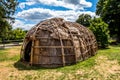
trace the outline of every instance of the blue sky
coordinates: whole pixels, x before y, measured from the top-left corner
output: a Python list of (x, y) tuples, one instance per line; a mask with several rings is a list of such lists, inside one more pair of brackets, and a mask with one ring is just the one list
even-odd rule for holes
[(65, 19), (65, 20), (74, 22), (78, 17), (79, 15), (84, 13), (87, 14), (92, 15), (90, 16), (95, 16), (96, 4), (98, 0), (18, 0), (19, 2), (19, 4), (16, 11), (15, 15), (14, 15), (16, 19), (14, 25), (13, 23), (13, 28), (21, 28), (29, 30), (31, 27), (43, 20), (48, 19), (55, 17), (60, 17)]

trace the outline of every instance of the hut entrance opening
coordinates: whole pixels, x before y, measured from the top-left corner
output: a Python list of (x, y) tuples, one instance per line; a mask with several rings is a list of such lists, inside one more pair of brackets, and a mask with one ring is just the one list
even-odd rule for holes
[(31, 51), (32, 41), (29, 41), (26, 46), (25, 48), (24, 55), (24, 59), (26, 62), (30, 62)]

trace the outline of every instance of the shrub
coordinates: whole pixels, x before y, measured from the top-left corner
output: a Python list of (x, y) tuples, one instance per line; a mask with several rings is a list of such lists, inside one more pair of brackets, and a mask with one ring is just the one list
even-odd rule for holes
[(109, 38), (109, 34), (108, 23), (107, 25), (104, 21), (103, 22), (101, 18), (93, 18), (91, 21), (89, 29), (90, 28), (91, 29), (96, 37), (98, 45), (100, 48), (107, 48), (109, 44), (108, 40)]

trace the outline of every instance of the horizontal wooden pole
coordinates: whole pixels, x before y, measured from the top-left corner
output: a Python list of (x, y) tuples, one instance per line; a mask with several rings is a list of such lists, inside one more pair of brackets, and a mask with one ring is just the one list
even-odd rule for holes
[(63, 48), (61, 47), (66, 48), (73, 48), (73, 46), (31, 46), (34, 48)]
[[(63, 55), (44, 55), (42, 54), (34, 53), (35, 56), (39, 56), (52, 57), (61, 57)], [(63, 56), (75, 56), (75, 54), (66, 54)]]

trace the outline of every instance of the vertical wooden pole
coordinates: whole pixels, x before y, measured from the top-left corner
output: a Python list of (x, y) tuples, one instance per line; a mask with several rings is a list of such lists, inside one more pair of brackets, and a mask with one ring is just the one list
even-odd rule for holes
[(61, 48), (62, 52), (62, 56), (63, 66), (65, 66), (65, 57), (63, 45), (62, 39), (60, 38), (61, 47), (63, 48)]
[(79, 38), (80, 46), (81, 56), (84, 62), (85, 59), (84, 56), (83, 52), (84, 53), (82, 45), (83, 41), (83, 38)]
[[(36, 64), (40, 63), (39, 62), (39, 49), (41, 48), (34, 48), (34, 53), (33, 60), (34, 58), (33, 62)], [(34, 42), (34, 46), (39, 46), (39, 40), (36, 39)]]
[(74, 37), (71, 31), (67, 25), (64, 25), (68, 28), (68, 32), (71, 33), (69, 35), (71, 36), (73, 47), (74, 52), (75, 56), (75, 64), (77, 61), (77, 55), (75, 45), (74, 40), (75, 42)]
[(74, 51), (75, 57), (75, 64), (77, 61), (77, 57), (76, 49), (75, 45), (76, 47), (74, 37), (70, 30), (69, 31), (73, 44)]
[(63, 40), (62, 42), (61, 36), (59, 32), (57, 27), (58, 27), (56, 24), (56, 31), (58, 32), (59, 40), (60, 38), (60, 42), (62, 49), (61, 47), (62, 54), (62, 58), (63, 66), (65, 66), (65, 57), (63, 45)]

